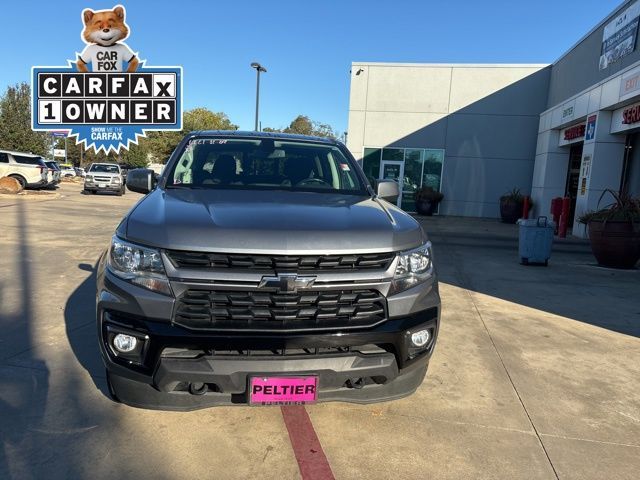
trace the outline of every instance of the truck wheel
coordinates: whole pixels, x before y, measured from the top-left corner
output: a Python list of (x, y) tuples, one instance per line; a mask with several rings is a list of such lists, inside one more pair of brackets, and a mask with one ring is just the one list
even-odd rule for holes
[(9, 175), (9, 177), (13, 178), (19, 182), (20, 186), (20, 191), (24, 190), (26, 186), (26, 181), (22, 176), (18, 175)]
[(122, 196), (124, 194), (123, 190), (119, 190), (117, 193), (117, 196)]

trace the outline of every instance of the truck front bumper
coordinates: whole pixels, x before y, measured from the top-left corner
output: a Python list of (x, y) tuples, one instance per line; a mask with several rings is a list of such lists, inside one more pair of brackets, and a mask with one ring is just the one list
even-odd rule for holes
[[(174, 299), (132, 285), (114, 276), (108, 270), (99, 268), (98, 281), (97, 316), (100, 348), (107, 371), (110, 390), (122, 403), (137, 407), (165, 410), (192, 410), (219, 405), (245, 405), (249, 403), (249, 386), (251, 377), (318, 376), (318, 401), (342, 401), (358, 403), (371, 403), (396, 399), (412, 394), (423, 381), (438, 335), (440, 315), (440, 300), (437, 287), (422, 286), (423, 292), (407, 294), (419, 296), (422, 309), (390, 318), (372, 327), (338, 331), (275, 332), (271, 333), (208, 331), (188, 329), (170, 322)], [(131, 355), (119, 354), (113, 346), (113, 338), (119, 333), (136, 337), (139, 344)], [(411, 334), (424, 329), (429, 331), (429, 341), (419, 348), (411, 343)], [(194, 394), (193, 385), (198, 385), (198, 394)]]
[(85, 191), (104, 192), (118, 192), (123, 190), (123, 184), (107, 184), (104, 186), (100, 186), (97, 184), (87, 184), (85, 183), (83, 187)]

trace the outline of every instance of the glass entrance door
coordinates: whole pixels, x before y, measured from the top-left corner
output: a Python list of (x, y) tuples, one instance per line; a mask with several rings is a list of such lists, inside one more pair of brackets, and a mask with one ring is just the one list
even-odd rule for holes
[(403, 180), (404, 176), (404, 161), (395, 161), (383, 160), (380, 165), (379, 179), (392, 180), (396, 181), (399, 185), (399, 190), (400, 192), (397, 201), (397, 205), (400, 206), (402, 201)]
[(579, 143), (571, 146), (570, 151), (569, 163), (566, 183), (565, 196), (570, 197), (570, 211), (568, 219), (568, 225), (572, 225), (574, 221), (575, 210), (578, 192), (578, 187), (581, 167), (583, 147), (583, 143)]

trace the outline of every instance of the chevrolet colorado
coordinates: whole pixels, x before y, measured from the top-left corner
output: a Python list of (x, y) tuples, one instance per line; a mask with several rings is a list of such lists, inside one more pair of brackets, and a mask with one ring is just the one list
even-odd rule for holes
[(171, 156), (159, 178), (149, 169), (130, 170), (126, 184), (131, 191), (147, 194), (124, 216), (97, 268), (97, 320), (100, 348), (107, 372), (108, 387), (114, 400), (142, 408), (188, 410), (223, 404), (303, 404), (318, 401), (344, 401), (362, 403), (390, 400), (412, 394), (424, 379), (439, 331), (440, 301), (431, 244), (417, 221), (391, 203), (399, 195), (397, 182), (380, 180), (373, 188), (346, 147), (338, 141), (305, 136), (254, 132), (195, 132), (186, 136)]

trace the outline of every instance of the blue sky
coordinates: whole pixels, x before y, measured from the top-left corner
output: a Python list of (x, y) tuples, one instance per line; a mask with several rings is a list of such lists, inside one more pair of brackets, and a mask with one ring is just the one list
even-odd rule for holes
[[(269, 69), (262, 77), (261, 100), (262, 126), (285, 127), (297, 114), (305, 114), (316, 120), (330, 124), (341, 133), (347, 128), (350, 65), (352, 61), (459, 63), (551, 63), (622, 2), (615, 0), (512, 1), (352, 0), (314, 2), (298, 1), (137, 1), (121, 2), (126, 8), (131, 34), (126, 43), (151, 65), (182, 65), (184, 69), (184, 89), (185, 109), (200, 106), (224, 112), (243, 129), (253, 129), (255, 101), (255, 72), (248, 65), (256, 59)], [(31, 65), (63, 65), (85, 46), (80, 39), (82, 9), (88, 7), (95, 9), (112, 8), (117, 2), (58, 1), (22, 2), (3, 3), (0, 90), (4, 91), (7, 85), (29, 80)]]

